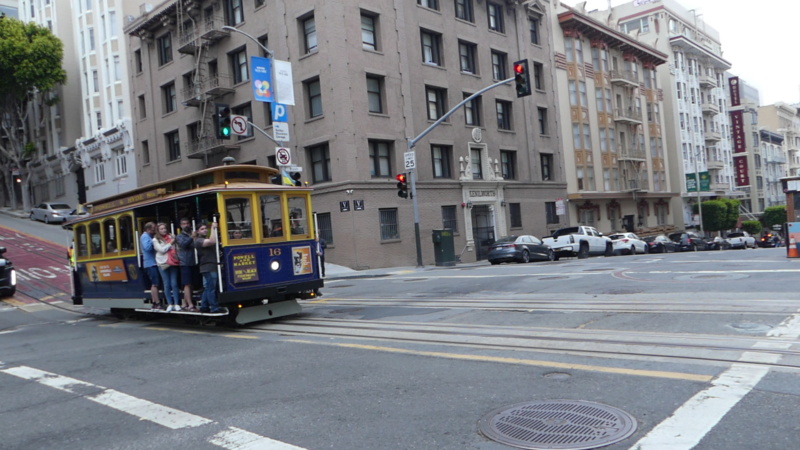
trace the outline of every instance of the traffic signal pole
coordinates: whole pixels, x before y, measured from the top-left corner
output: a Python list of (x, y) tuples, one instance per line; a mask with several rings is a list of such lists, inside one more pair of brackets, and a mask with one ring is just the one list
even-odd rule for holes
[[(490, 90), (505, 84), (515, 81), (515, 76), (493, 84), (476, 92), (459, 103), (451, 109), (416, 137), (408, 139), (408, 151), (413, 151), (416, 144), (423, 138), (453, 114), (458, 109), (475, 98)], [(421, 244), (419, 221), (418, 197), (416, 190), (416, 168), (410, 171), (410, 190), (412, 199), (415, 229), (415, 239), (417, 259), (417, 267), (423, 267)]]

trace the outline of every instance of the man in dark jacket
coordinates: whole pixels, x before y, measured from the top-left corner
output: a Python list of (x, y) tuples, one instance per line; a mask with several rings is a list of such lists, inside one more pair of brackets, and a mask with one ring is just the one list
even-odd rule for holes
[(192, 293), (194, 274), (197, 266), (194, 245), (194, 238), (196, 237), (192, 231), (191, 225), (188, 218), (181, 218), (180, 223), (181, 232), (176, 237), (178, 249), (178, 256), (180, 263), (180, 269), (181, 283), (183, 287), (183, 302), (182, 309), (189, 311), (196, 311), (197, 309), (194, 305), (192, 298)]
[(218, 281), (217, 262), (217, 222), (209, 224), (204, 220), (197, 230), (194, 246), (197, 250), (199, 270), (202, 277), (204, 290), (201, 299), (200, 308), (200, 312), (209, 313), (227, 313), (226, 309), (220, 307), (217, 302), (217, 287)]

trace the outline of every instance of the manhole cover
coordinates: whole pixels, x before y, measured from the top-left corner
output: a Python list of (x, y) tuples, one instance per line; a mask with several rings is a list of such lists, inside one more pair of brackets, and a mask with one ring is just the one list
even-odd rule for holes
[(592, 449), (612, 444), (624, 440), (635, 432), (637, 425), (636, 420), (626, 412), (610, 406), (592, 402), (577, 400), (551, 400), (549, 401), (527, 402), (496, 409), (482, 418), (479, 425), (481, 433), (490, 439), (511, 446), (524, 449)]

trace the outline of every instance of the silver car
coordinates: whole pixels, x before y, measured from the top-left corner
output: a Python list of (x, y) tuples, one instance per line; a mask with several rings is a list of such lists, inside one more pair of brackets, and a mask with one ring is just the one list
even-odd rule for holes
[(39, 220), (49, 224), (50, 222), (63, 223), (74, 208), (67, 204), (61, 203), (56, 203), (44, 202), (31, 209), (30, 218), (32, 220)]

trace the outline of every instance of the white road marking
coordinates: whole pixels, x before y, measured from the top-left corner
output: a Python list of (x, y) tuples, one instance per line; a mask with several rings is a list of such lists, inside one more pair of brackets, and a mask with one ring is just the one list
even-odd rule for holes
[[(71, 378), (25, 366), (0, 369), (1, 372), (80, 396), (100, 404), (171, 429), (192, 428), (217, 423), (209, 419), (132, 396), (112, 389)], [(232, 450), (262, 449), (267, 450), (303, 450), (302, 448), (255, 434), (235, 427), (229, 427), (209, 438), (209, 442), (220, 447)]]
[[(712, 382), (712, 386), (698, 393), (681, 406), (668, 418), (657, 426), (630, 448), (634, 450), (673, 450), (690, 449), (696, 446), (709, 431), (746, 395), (752, 390), (769, 371), (767, 367), (755, 367), (747, 365), (735, 364)], [(767, 334), (771, 337), (784, 337), (796, 339), (800, 334), (800, 315), (796, 314), (786, 319), (777, 327)], [(746, 351), (739, 360), (755, 358), (765, 363), (776, 363), (782, 358), (778, 354), (756, 354)], [(786, 349), (791, 347), (792, 342), (759, 342), (752, 347), (757, 348)]]

